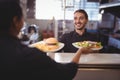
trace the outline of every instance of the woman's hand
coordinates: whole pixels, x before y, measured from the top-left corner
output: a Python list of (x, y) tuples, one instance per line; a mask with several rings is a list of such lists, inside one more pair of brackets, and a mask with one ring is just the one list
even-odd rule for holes
[(78, 51), (79, 51), (83, 54), (84, 53), (85, 54), (95, 52), (90, 48), (92, 47), (82, 47), (84, 48), (79, 48)]

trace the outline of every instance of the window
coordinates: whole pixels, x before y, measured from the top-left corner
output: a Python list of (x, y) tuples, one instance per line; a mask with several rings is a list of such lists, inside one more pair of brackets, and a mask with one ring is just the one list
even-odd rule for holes
[(36, 16), (35, 14), (37, 20), (38, 19), (52, 19), (53, 17), (53, 15), (56, 19), (60, 19), (61, 18), (62, 20), (63, 16), (63, 10), (61, 8), (61, 1), (55, 0), (36, 0)]
[[(55, 17), (55, 19), (59, 20), (63, 20), (64, 18), (64, 13), (63, 4), (63, 0), (36, 0), (36, 11), (35, 15), (36, 19), (53, 19), (51, 18)], [(66, 8), (65, 13), (65, 19), (68, 20), (73, 20), (73, 14), (75, 10), (80, 9), (78, 8), (85, 9), (87, 11), (89, 18), (89, 20), (98, 20), (99, 6), (99, 2), (87, 2), (87, 0), (73, 0), (73, 1), (72, 5), (73, 3), (74, 5), (75, 6), (68, 8)], [(72, 1), (72, 0), (69, 0), (71, 1)]]
[(89, 20), (98, 20), (99, 18), (98, 19), (99, 15), (98, 17), (99, 11), (99, 2), (86, 2), (85, 0), (81, 0), (80, 3), (80, 4), (79, 8), (84, 9), (88, 14)]

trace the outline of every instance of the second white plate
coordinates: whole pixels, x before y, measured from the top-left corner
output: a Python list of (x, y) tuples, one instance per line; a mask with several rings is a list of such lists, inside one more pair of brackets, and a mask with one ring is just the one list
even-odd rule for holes
[[(76, 42), (75, 42), (71, 44), (73, 45), (73, 46), (77, 48), (82, 48), (82, 46), (80, 46), (76, 45)], [(103, 46), (102, 46), (98, 48), (90, 48), (93, 50), (99, 50), (103, 48)]]

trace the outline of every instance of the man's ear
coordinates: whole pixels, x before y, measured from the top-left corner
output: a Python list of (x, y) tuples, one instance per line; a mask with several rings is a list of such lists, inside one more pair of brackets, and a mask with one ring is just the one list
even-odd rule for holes
[(88, 19), (86, 19), (86, 25), (88, 23)]

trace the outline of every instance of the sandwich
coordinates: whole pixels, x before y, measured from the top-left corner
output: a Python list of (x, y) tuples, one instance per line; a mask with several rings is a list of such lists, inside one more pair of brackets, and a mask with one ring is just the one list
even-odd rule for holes
[(50, 49), (48, 50), (54, 50), (58, 48), (59, 48), (59, 43), (57, 39), (53, 37), (49, 37), (51, 38), (47, 38), (45, 41), (46, 46)]

